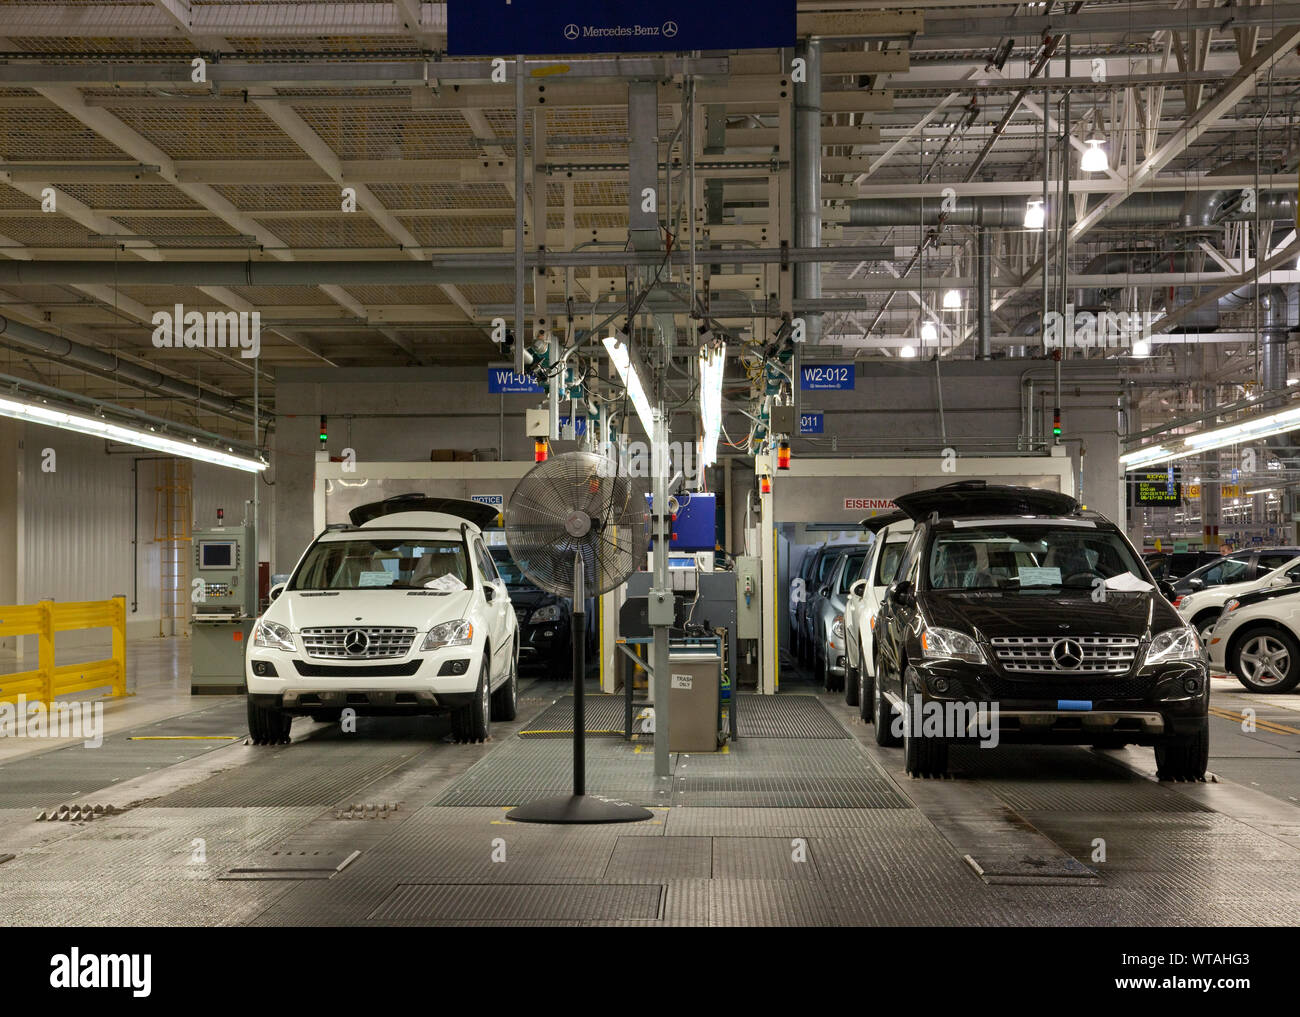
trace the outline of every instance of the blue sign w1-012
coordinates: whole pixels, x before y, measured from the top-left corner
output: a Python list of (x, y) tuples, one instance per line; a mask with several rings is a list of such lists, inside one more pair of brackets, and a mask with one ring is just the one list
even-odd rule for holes
[(796, 43), (796, 0), (766, 0), (758, 4), (743, 0), (568, 0), (448, 0), (448, 54), (455, 56), (495, 56), (638, 52), (678, 52), (696, 50), (788, 48)]
[(496, 394), (535, 394), (544, 392), (544, 388), (530, 376), (519, 374), (507, 368), (491, 368), (488, 375), (489, 393)]
[(799, 433), (803, 435), (824, 433), (824, 414), (819, 412), (817, 413), (804, 413), (800, 415), (799, 422)]
[(806, 391), (853, 390), (855, 381), (855, 366), (851, 364), (826, 364), (802, 365), (800, 375), (801, 389)]

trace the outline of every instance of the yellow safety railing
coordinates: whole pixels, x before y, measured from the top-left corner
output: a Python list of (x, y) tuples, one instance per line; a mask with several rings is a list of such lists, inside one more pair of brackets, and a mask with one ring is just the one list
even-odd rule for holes
[[(111, 687), (113, 696), (126, 696), (126, 613), (124, 596), (108, 600), (64, 603), (45, 600), (33, 605), (0, 605), (0, 637), (34, 635), (38, 637), (38, 669), (0, 676), (0, 702), (17, 700), (19, 696), (50, 703), (56, 696), (103, 687)], [(55, 661), (55, 636), (56, 632), (104, 627), (112, 629), (112, 656), (107, 659), (58, 666)]]

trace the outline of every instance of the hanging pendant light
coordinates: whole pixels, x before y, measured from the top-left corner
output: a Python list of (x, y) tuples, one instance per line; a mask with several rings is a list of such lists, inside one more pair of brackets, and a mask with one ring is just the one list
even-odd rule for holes
[(1080, 168), (1082, 172), (1095, 173), (1106, 172), (1109, 168), (1108, 158), (1103, 147), (1104, 143), (1102, 138), (1094, 136), (1086, 140), (1087, 149), (1083, 152), (1080, 162)]
[(1024, 228), (1033, 231), (1041, 231), (1045, 224), (1045, 213), (1044, 204), (1041, 199), (1028, 199), (1024, 219)]

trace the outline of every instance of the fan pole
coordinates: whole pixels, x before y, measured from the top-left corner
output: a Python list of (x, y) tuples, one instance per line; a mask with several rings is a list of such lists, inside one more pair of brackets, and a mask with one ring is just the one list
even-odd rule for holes
[(573, 710), (574, 720), (573, 763), (574, 796), (585, 796), (585, 701), (584, 697), (585, 675), (585, 584), (584, 567), (580, 551), (574, 553), (573, 606), (571, 617), (571, 631), (574, 698)]

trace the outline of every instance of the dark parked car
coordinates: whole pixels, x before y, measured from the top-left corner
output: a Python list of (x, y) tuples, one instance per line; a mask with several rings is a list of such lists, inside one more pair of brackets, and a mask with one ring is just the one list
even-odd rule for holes
[(1149, 571), (1157, 581), (1174, 582), (1182, 578), (1196, 569), (1215, 562), (1223, 557), (1222, 552), (1210, 550), (1173, 552), (1157, 551), (1144, 553), (1143, 560)]
[[(518, 661), (520, 668), (541, 668), (557, 677), (569, 677), (572, 673), (572, 601), (542, 590), (531, 583), (505, 547), (495, 546), (490, 549), (499, 574), (507, 587), (512, 607), (516, 612), (520, 642)], [(586, 603), (586, 626), (588, 651), (593, 645), (596, 622), (594, 599), (589, 598)]]
[(1300, 554), (1300, 547), (1276, 547), (1262, 548), (1254, 547), (1221, 555), (1211, 562), (1196, 569), (1173, 583), (1176, 597), (1199, 591), (1214, 585), (1252, 581), (1285, 564)]
[(1153, 746), (1161, 778), (1189, 780), (1203, 777), (1208, 761), (1208, 674), (1196, 633), (1177, 615), (1120, 529), (1099, 514), (1081, 511), (1074, 499), (1060, 493), (971, 481), (897, 497), (894, 502), (918, 524), (877, 617), (874, 719), (878, 743), (895, 745), (900, 733), (908, 772), (921, 777), (945, 773), (951, 741), (969, 741), (970, 730), (920, 722), (935, 715), (956, 717), (996, 707), (998, 740), (1118, 747), (1129, 743)]
[(792, 649), (796, 659), (810, 668), (815, 665), (816, 637), (813, 627), (813, 616), (810, 609), (820, 590), (828, 581), (841, 552), (854, 545), (853, 544), (824, 544), (805, 553), (806, 569), (801, 567), (800, 575), (804, 580), (802, 597), (792, 608)]

